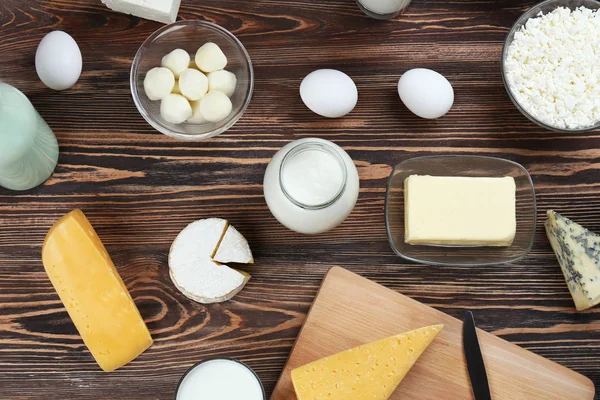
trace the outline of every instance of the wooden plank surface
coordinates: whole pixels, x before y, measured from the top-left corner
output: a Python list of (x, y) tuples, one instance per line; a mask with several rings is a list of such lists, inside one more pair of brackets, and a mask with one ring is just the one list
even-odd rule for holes
[[(472, 392), (463, 351), (462, 338), (462, 321), (450, 316), (359, 276), (343, 268), (334, 267), (327, 274), (294, 346), (289, 359), (275, 388), (271, 400), (296, 400), (290, 373), (293, 369), (330, 355), (385, 337), (431, 325), (444, 324), (443, 330), (420, 358), (389, 400), (410, 400), (433, 399), (459, 400), (472, 398)], [(478, 336), (487, 371), (492, 398), (496, 400), (591, 400), (594, 396), (594, 385), (588, 378), (493, 335), (480, 330)]]
[[(20, 194), (0, 189), (0, 398), (14, 400), (54, 397), (66, 399), (170, 399), (183, 372), (196, 361), (211, 356), (237, 357), (256, 369), (270, 394), (326, 271), (333, 266), (343, 267), (459, 318), (467, 308), (475, 310), (479, 327), (579, 372), (600, 384), (600, 308), (577, 314), (542, 227), (545, 210), (552, 208), (600, 233), (600, 132), (580, 134), (550, 133), (532, 124), (513, 107), (503, 87), (499, 62), (503, 40), (510, 26), (534, 0), (414, 0), (405, 15), (392, 22), (378, 22), (363, 15), (352, 0), (183, 0), (179, 17), (212, 20), (240, 37), (254, 61), (256, 79), (253, 100), (243, 118), (228, 133), (200, 143), (183, 143), (155, 132), (138, 113), (129, 94), (129, 68), (137, 48), (160, 24), (109, 11), (99, 0), (1, 0), (0, 5), (0, 78), (24, 91), (55, 132), (61, 149), (58, 170), (44, 186)], [(393, 165), (412, 156), (443, 154), (493, 155), (515, 160), (529, 169), (536, 185), (539, 223), (533, 250), (521, 263), (481, 268), (431, 267), (408, 263), (395, 256), (387, 243), (383, 212), (386, 179)], [(39, 257), (43, 238), (55, 219), (79, 206), (94, 224), (151, 329), (156, 344), (136, 361), (115, 373), (103, 374), (89, 356), (45, 274)], [(289, 140), (316, 135), (334, 141), (347, 150), (359, 168), (361, 189), (357, 206), (343, 226), (313, 238), (288, 231), (270, 215), (262, 194), (262, 177), (270, 157)], [(191, 303), (173, 287), (167, 272), (167, 251), (176, 234), (191, 220), (211, 216), (227, 218), (248, 238), (257, 262), (247, 269), (254, 278), (232, 302), (207, 306)], [(359, 104), (349, 116), (340, 120), (323, 119), (310, 112), (297, 96), (300, 80), (312, 70), (326, 67), (340, 68), (354, 78), (359, 90)], [(447, 76), (454, 86), (457, 101), (448, 115), (434, 122), (415, 118), (399, 101), (395, 87), (400, 74), (412, 67), (432, 67)], [(82, 77), (73, 90), (52, 92), (38, 80), (33, 65), (35, 50), (43, 35), (54, 29), (66, 30), (78, 41), (84, 60)]]

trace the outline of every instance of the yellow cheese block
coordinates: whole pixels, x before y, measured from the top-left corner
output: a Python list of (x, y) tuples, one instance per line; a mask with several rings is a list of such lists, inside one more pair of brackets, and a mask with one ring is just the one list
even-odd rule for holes
[(130, 362), (147, 349), (153, 342), (149, 332), (135, 304), (98, 236), (84, 214), (79, 210), (74, 210), (57, 221), (46, 236), (42, 252), (42, 258), (45, 269), (84, 342), (101, 368), (108, 373)]
[(444, 325), (434, 325), (387, 338), (360, 346), (322, 359), (292, 370), (291, 375), (294, 387), (298, 400), (315, 400), (319, 399), (336, 400), (387, 400), (409, 371), (413, 365), (442, 329)]

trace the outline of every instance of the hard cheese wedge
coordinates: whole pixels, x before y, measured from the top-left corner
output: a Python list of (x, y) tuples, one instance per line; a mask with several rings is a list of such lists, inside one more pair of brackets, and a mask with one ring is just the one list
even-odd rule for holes
[(559, 262), (567, 284), (576, 306), (577, 310), (584, 310), (600, 303), (600, 235), (595, 234), (582, 226), (549, 209), (547, 213), (548, 218), (545, 225), (547, 235)]
[(409, 371), (413, 365), (442, 329), (444, 325), (433, 325), (363, 345), (322, 359), (292, 370), (291, 375), (294, 387), (298, 400), (315, 400), (319, 399), (338, 400), (387, 400)]
[(99, 238), (84, 214), (79, 210), (74, 210), (57, 221), (46, 236), (42, 251), (42, 258), (45, 269), (52, 283), (86, 345), (101, 368), (108, 373), (130, 362), (147, 349), (153, 342), (149, 332), (136, 306)]
[(171, 278), (175, 285), (184, 295), (193, 300), (204, 304), (227, 301), (240, 292), (250, 278), (249, 274), (229, 267), (219, 262), (253, 263), (253, 257), (247, 242), (242, 235), (225, 220), (217, 218), (210, 218), (196, 221), (190, 224), (180, 232), (172, 244), (169, 255), (169, 269)]

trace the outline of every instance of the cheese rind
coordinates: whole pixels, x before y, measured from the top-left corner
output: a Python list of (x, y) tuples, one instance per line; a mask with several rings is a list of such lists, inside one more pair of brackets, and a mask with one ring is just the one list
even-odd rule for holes
[(512, 244), (516, 233), (516, 185), (513, 177), (492, 178), (470, 177), (446, 177), (411, 175), (405, 181), (405, 242), (411, 244), (471, 245), (508, 246)]
[[(171, 247), (168, 260), (170, 277), (177, 288), (187, 297), (193, 300), (204, 304), (227, 301), (240, 292), (252, 276), (244, 272), (231, 268), (226, 265), (217, 263), (225, 260), (242, 263), (253, 262), (252, 254), (243, 236), (224, 219), (210, 218), (196, 221), (190, 224), (179, 233)], [(247, 247), (242, 247), (238, 240), (245, 242)], [(213, 258), (219, 253), (223, 258)], [(235, 246), (231, 249), (226, 249), (227, 246)]]
[(546, 233), (557, 258), (576, 307), (579, 311), (587, 309), (600, 303), (600, 236), (592, 232), (580, 225), (549, 209), (547, 213), (548, 218), (545, 224)]
[(93, 228), (81, 210), (74, 210), (57, 221), (46, 236), (42, 251), (42, 258), (45, 269), (60, 298), (86, 345), (101, 368), (107, 372), (113, 371), (136, 358), (152, 344), (150, 333), (118, 272)]
[(443, 328), (443, 325), (433, 325), (383, 339), (347, 350), (292, 370), (291, 375), (293, 384), (298, 400), (315, 400), (319, 399), (336, 400), (387, 400), (417, 360)]
[(166, 24), (172, 23), (176, 21), (177, 16), (179, 9), (181, 0), (101, 0), (106, 6), (115, 11), (133, 15), (142, 18), (152, 20)]

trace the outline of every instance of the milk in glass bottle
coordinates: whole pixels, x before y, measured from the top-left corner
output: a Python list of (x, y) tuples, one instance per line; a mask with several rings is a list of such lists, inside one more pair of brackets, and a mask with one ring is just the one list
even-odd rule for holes
[(41, 184), (48, 179), (56, 167), (59, 153), (57, 140), (52, 131), (24, 94), (12, 86), (5, 83), (0, 82), (0, 186), (13, 190), (28, 190)]

